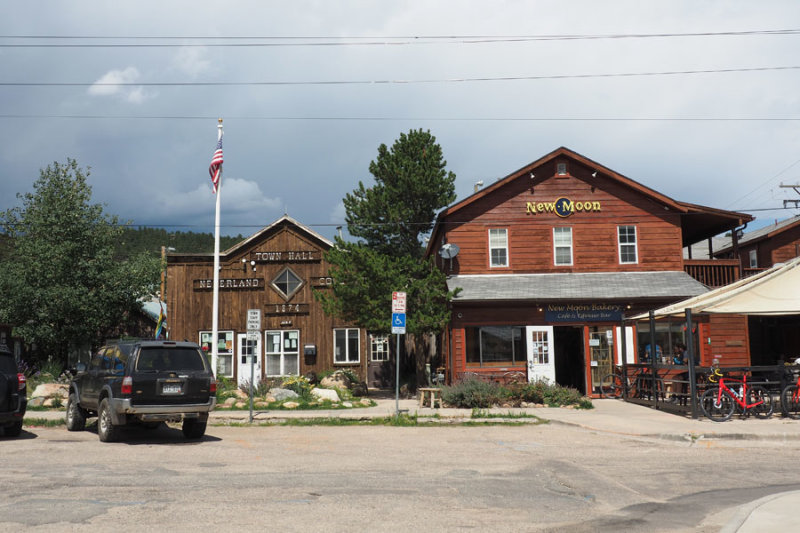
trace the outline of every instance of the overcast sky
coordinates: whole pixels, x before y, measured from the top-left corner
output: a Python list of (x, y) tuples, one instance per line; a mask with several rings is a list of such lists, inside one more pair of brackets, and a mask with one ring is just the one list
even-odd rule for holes
[(784, 199), (800, 199), (800, 194), (779, 185), (800, 183), (800, 29), (800, 20), (800, 2), (788, 1), (392, 1), (76, 1), (28, 0), (4, 5), (0, 43), (0, 163), (0, 210), (17, 205), (16, 194), (30, 192), (41, 168), (71, 158), (90, 170), (94, 201), (106, 204), (107, 212), (139, 225), (180, 227), (187, 231), (213, 232), (214, 200), (207, 170), (217, 139), (217, 117), (225, 118), (222, 233), (249, 235), (286, 213), (330, 238), (343, 221), (342, 197), (359, 183), (373, 184), (368, 168), (382, 142), (390, 146), (402, 131), (429, 129), (442, 147), (460, 199), (472, 193), (475, 181), (492, 182), (563, 145), (674, 199), (757, 215), (754, 227), (798, 214), (798, 209), (781, 210)]

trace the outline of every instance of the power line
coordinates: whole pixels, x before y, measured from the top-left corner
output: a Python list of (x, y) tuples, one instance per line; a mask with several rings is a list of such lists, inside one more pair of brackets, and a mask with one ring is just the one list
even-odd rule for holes
[(450, 83), (505, 81), (527, 81), (573, 79), (583, 79), (688, 75), (799, 70), (800, 66), (776, 66), (772, 67), (758, 67), (670, 71), (582, 74), (514, 76), (461, 78), (437, 78), (413, 80), (319, 80), (297, 81), (255, 81), (233, 82), (226, 81), (208, 82), (36, 82), (0, 82), (0, 86), (13, 87), (161, 87), (169, 86), (182, 87), (249, 86), (301, 86), (324, 85), (373, 85)]
[[(86, 48), (153, 47), (275, 47), (298, 46), (372, 46), (438, 44), (473, 44), (517, 42), (637, 39), (666, 38), (768, 36), (800, 35), (800, 29), (778, 29), (776, 30), (756, 30), (711, 32), (602, 34), (482, 35), (411, 35), (389, 36), (160, 36), (44, 35), (0, 35), (0, 39), (35, 40), (65, 40), (69, 41), (80, 40), (94, 41), (99, 40), (135, 41), (152, 40), (170, 41), (177, 40), (206, 41), (202, 43), (183, 43), (175, 44), (153, 43), (111, 43), (93, 44), (86, 43), (72, 44), (22, 43), (0, 44), (1, 48)], [(222, 40), (229, 41), (276, 41), (278, 42), (218, 43)]]
[[(793, 122), (800, 121), (800, 117), (783, 116), (779, 117), (446, 117), (384, 116), (307, 116), (260, 115), (235, 116), (225, 115), (225, 120), (260, 121), (359, 121), (370, 122), (393, 121), (431, 121), (454, 122)], [(1, 119), (70, 119), (93, 120), (216, 120), (219, 115), (93, 115), (41, 114), (0, 114)]]

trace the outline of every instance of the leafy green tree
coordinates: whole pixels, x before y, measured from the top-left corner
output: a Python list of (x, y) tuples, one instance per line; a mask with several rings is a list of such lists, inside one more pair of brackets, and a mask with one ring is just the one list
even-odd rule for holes
[(407, 331), (412, 342), (418, 384), (422, 382), (428, 357), (424, 338), (427, 334), (440, 332), (449, 320), (448, 300), (452, 295), (447, 291), (445, 277), (432, 260), (425, 260), (422, 237), (431, 231), (437, 211), (455, 200), (454, 184), (455, 174), (446, 170), (442, 150), (429, 131), (412, 130), (407, 134), (402, 134), (390, 149), (381, 143), (376, 161), (370, 162), (369, 169), (376, 182), (369, 188), (360, 181), (358, 188), (344, 198), (348, 231), (357, 241), (345, 241), (337, 236), (335, 247), (328, 252), (327, 259), (331, 264), (332, 291), (315, 293), (327, 313), (338, 316), (376, 333), (388, 333), (390, 329), (391, 296), (393, 291), (407, 292)]
[(154, 292), (159, 280), (159, 259), (141, 254), (123, 261), (114, 259), (115, 246), (123, 232), (116, 216), (107, 216), (101, 204), (91, 204), (91, 188), (86, 182), (89, 172), (79, 168), (75, 160), (69, 159), (65, 164), (54, 163), (41, 171), (32, 193), (17, 194), (22, 205), (0, 213), (0, 224), (12, 243), (0, 266), (0, 321), (15, 325), (15, 333), (36, 346), (39, 354), (65, 363), (70, 347), (98, 343), (111, 331), (122, 325), (131, 314), (141, 308), (138, 298)]

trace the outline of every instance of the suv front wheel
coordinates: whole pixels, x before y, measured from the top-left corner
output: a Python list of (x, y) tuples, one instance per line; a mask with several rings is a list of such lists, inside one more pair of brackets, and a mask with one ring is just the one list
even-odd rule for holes
[(105, 442), (112, 442), (116, 439), (118, 430), (113, 424), (109, 402), (107, 398), (101, 401), (98, 412), (97, 430), (100, 441)]
[(84, 409), (81, 408), (78, 403), (74, 392), (69, 394), (66, 411), (66, 427), (68, 431), (82, 431), (85, 427), (87, 415)]

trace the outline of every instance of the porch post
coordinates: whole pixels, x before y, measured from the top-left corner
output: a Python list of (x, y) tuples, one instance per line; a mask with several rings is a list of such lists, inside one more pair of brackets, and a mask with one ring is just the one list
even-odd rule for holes
[(691, 402), (691, 408), (692, 418), (696, 419), (699, 417), (697, 401), (697, 394), (696, 371), (695, 365), (696, 361), (694, 350), (694, 344), (692, 326), (692, 313), (690, 308), (685, 308), (685, 314), (687, 333), (686, 337), (687, 347), (687, 352), (688, 376), (690, 388)]
[(658, 408), (658, 392), (656, 389), (657, 356), (658, 356), (656, 347), (655, 336), (655, 319), (654, 310), (649, 310), (649, 326), (650, 330), (649, 334), (650, 340), (650, 353), (651, 375), (651, 390), (653, 407)]
[(621, 319), (621, 338), (620, 342), (621, 352), (621, 379), (623, 391), (623, 399), (627, 400), (628, 396), (627, 363), (627, 339), (624, 312)]

